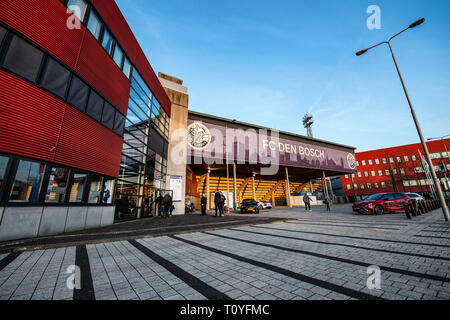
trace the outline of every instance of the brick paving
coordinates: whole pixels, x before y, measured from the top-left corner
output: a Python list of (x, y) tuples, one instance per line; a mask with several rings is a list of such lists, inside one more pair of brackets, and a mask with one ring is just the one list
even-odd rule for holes
[[(313, 212), (305, 212), (301, 209), (278, 209), (266, 212), (256, 218), (274, 218), (263, 223), (247, 223), (180, 233), (176, 232), (162, 236), (106, 239), (102, 242), (50, 248), (43, 250), (17, 252), (0, 254), (0, 300), (225, 300), (345, 300), (368, 299), (421, 300), (448, 300), (450, 296), (450, 229), (439, 210), (408, 220), (401, 214), (373, 216), (351, 214), (348, 206), (334, 206), (332, 214), (316, 207)], [(381, 270), (381, 289), (367, 289), (367, 267), (377, 265)], [(79, 265), (81, 288), (68, 289), (69, 266)]]

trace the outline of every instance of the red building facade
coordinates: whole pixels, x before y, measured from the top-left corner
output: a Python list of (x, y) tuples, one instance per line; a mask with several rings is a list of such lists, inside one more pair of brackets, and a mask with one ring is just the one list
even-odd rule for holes
[[(120, 176), (127, 178), (121, 171), (122, 167), (132, 168), (153, 179), (155, 168), (164, 174), (171, 106), (169, 99), (118, 7), (113, 0), (1, 0), (0, 5), (0, 240), (15, 237), (9, 233), (4, 236), (3, 227), (13, 230), (18, 218), (9, 218), (13, 215), (11, 207), (42, 207), (40, 217), (30, 222), (30, 229), (38, 225), (37, 231), (25, 232), (23, 236), (42, 235), (39, 226), (45, 217), (47, 207), (56, 206), (72, 207), (111, 206), (114, 192), (114, 181)], [(58, 226), (58, 232), (70, 230), (70, 210), (67, 210), (64, 227)], [(84, 212), (85, 225), (76, 227), (81, 230), (90, 221), (89, 212)], [(145, 164), (152, 159), (159, 161), (151, 167)], [(131, 184), (138, 179), (131, 178), (124, 183)], [(139, 124), (148, 123), (146, 128)]]
[[(423, 148), (421, 143), (414, 144), (356, 153), (357, 167), (357, 173), (350, 175), (345, 175), (340, 177), (345, 196), (358, 199), (373, 194), (387, 192), (411, 192), (426, 195), (432, 192), (431, 185), (431, 181), (426, 178), (420, 159), (419, 152), (425, 157)], [(430, 153), (436, 174), (441, 181), (441, 185), (444, 191), (446, 188), (446, 173), (442, 172), (442, 165), (446, 170), (450, 170), (450, 154), (447, 154), (446, 148), (450, 147), (450, 139), (446, 139), (427, 142), (427, 146)]]

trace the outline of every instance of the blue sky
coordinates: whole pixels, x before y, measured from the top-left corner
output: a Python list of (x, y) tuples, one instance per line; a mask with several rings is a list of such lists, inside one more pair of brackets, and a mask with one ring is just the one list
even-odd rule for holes
[[(191, 110), (248, 122), (305, 135), (306, 131), (301, 124), (301, 118), (308, 111), (315, 117), (314, 137), (357, 147), (357, 152), (419, 142), (418, 136), (387, 45), (379, 47), (360, 57), (355, 56), (356, 51), (385, 40), (422, 16), (426, 19), (424, 24), (403, 34), (392, 42), (393, 47), (425, 137), (443, 136), (450, 133), (450, 1), (349, 1), (227, 0), (116, 0), (154, 69), (181, 78), (189, 89)], [(369, 30), (365, 24), (369, 16), (366, 12), (369, 5), (378, 5), (381, 10), (381, 30)]]

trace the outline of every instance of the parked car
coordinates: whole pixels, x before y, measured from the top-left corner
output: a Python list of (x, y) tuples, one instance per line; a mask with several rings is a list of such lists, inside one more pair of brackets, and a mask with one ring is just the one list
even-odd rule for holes
[(353, 211), (360, 213), (371, 213), (379, 215), (389, 212), (404, 211), (404, 204), (409, 204), (410, 198), (406, 194), (402, 193), (378, 193), (370, 196), (364, 200), (356, 203), (353, 206)]
[(414, 199), (419, 201), (420, 200), (425, 200), (424, 197), (416, 193), (406, 193), (406, 194), (409, 198)]
[(246, 199), (242, 201), (241, 206), (240, 212), (243, 213), (252, 213), (259, 214), (260, 210), (257, 201), (253, 199)]
[(271, 203), (267, 202), (258, 201), (258, 205), (260, 210), (267, 209), (272, 209), (273, 207)]

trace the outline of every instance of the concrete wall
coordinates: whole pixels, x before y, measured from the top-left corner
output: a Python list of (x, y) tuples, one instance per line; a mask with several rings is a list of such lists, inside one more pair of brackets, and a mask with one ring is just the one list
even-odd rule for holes
[(171, 110), (168, 156), (167, 175), (167, 189), (172, 190), (172, 186), (170, 184), (170, 175), (181, 176), (183, 180), (182, 187), (182, 197), (181, 202), (174, 202), (175, 209), (173, 213), (174, 215), (185, 214), (186, 175), (186, 149), (187, 131), (188, 109), (188, 90), (186, 87), (182, 86), (183, 82), (182, 80), (174, 77), (159, 73), (159, 78), (161, 83), (169, 97), (172, 103)]
[(49, 236), (70, 232), (111, 225), (113, 225), (115, 206), (109, 206), (107, 207), (8, 207), (4, 208), (0, 207), (0, 241), (15, 240), (20, 239)]

